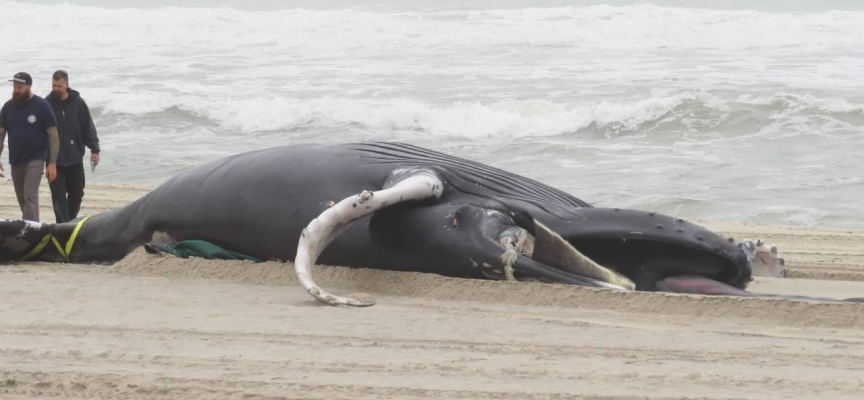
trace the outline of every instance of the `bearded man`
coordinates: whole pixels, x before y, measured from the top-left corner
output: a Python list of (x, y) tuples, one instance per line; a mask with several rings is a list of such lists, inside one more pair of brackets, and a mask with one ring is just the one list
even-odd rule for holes
[[(13, 98), (6, 102), (0, 111), (0, 156), (4, 148), (4, 140), (8, 132), (9, 138), (9, 160), (14, 188), (24, 220), (39, 222), (39, 187), (44, 167), (49, 183), (54, 181), (57, 174), (56, 165), (59, 148), (59, 139), (56, 119), (50, 104), (44, 99), (32, 93), (32, 77), (25, 72), (19, 72), (9, 81), (13, 82)], [(3, 176), (3, 165), (0, 161), (0, 176)]]

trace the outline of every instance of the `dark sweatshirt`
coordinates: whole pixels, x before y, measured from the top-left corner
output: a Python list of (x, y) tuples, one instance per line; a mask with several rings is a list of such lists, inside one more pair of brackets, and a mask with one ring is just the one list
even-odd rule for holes
[(94, 153), (99, 153), (99, 141), (94, 123), (88, 107), (78, 91), (68, 88), (69, 95), (66, 100), (61, 101), (56, 99), (50, 94), (44, 98), (52, 105), (57, 122), (60, 144), (57, 162), (57, 166), (68, 166), (82, 162), (85, 152), (85, 144)]

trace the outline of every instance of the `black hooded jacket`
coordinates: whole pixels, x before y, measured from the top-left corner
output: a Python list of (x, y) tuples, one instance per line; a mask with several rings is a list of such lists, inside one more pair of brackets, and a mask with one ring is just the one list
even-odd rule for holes
[(69, 97), (62, 101), (56, 99), (50, 94), (45, 98), (53, 108), (57, 122), (60, 144), (57, 162), (57, 166), (67, 166), (82, 162), (85, 152), (85, 144), (94, 153), (100, 153), (98, 135), (88, 107), (78, 91), (68, 88)]

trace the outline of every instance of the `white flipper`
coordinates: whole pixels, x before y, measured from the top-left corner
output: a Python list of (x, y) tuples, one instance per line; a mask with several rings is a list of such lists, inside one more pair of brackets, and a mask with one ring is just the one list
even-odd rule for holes
[(311, 268), (321, 253), (335, 238), (356, 221), (385, 207), (406, 201), (439, 198), (443, 192), (443, 184), (438, 175), (429, 170), (417, 170), (391, 187), (374, 192), (364, 191), (358, 195), (346, 198), (326, 210), (310, 222), (301, 235), (295, 259), (295, 272), (301, 284), (306, 291), (318, 300), (333, 305), (370, 306), (375, 304), (374, 299), (367, 302), (333, 295), (319, 288), (311, 278)]

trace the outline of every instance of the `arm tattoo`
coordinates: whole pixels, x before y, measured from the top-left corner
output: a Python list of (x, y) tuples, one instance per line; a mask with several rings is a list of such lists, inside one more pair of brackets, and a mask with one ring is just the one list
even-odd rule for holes
[(56, 126), (46, 129), (49, 137), (49, 164), (53, 164), (56, 163), (59, 150), (59, 138), (58, 131)]

